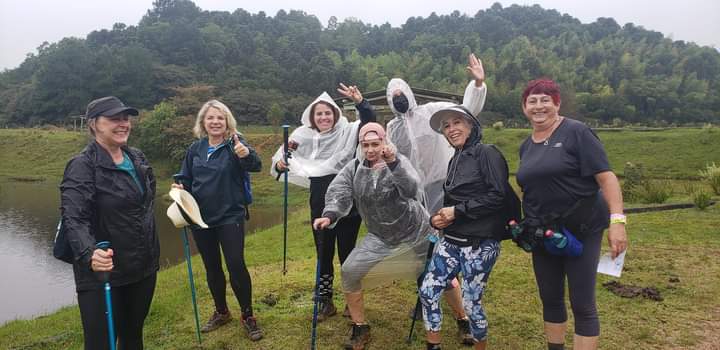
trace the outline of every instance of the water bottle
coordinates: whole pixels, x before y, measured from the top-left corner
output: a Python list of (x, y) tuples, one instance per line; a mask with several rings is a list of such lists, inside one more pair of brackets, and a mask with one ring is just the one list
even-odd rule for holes
[(560, 249), (562, 249), (566, 247), (568, 242), (568, 240), (567, 236), (561, 233), (552, 231), (553, 230), (549, 229), (544, 232), (545, 239), (550, 241), (554, 246)]
[(523, 231), (523, 227), (514, 219), (508, 222), (508, 226), (510, 230), (514, 242), (516, 242), (518, 246), (520, 246), (524, 251), (529, 252), (533, 251), (533, 246), (525, 239), (523, 239), (522, 235)]

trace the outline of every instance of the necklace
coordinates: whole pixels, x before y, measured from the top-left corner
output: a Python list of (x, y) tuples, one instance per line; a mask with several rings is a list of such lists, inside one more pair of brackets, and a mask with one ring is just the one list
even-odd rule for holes
[(563, 117), (559, 116), (556, 119), (547, 130), (542, 132), (547, 134), (547, 136), (541, 139), (536, 139), (535, 135), (532, 136), (532, 138), (533, 142), (537, 143), (541, 143), (546, 146), (549, 144), (549, 139), (552, 135), (555, 129), (556, 129)]

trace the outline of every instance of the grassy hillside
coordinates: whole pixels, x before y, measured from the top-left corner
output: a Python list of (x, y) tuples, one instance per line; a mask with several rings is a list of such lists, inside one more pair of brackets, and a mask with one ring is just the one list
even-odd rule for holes
[[(702, 129), (690, 129), (678, 128), (659, 131), (602, 131), (598, 133), (606, 148), (612, 168), (621, 176), (625, 162), (642, 163), (649, 176), (660, 178), (696, 178), (699, 170), (710, 162), (720, 163), (720, 128)], [(86, 134), (61, 130), (13, 129), (0, 129), (0, 176), (37, 177), (52, 179), (60, 178), (66, 162), (75, 153), (81, 150), (88, 141)], [(240, 128), (263, 157), (265, 170), (252, 178), (260, 182), (252, 184), (260, 191), (265, 191), (274, 181), (268, 175), (269, 159), (282, 141), (281, 133), (268, 126), (249, 126)], [(484, 131), (484, 141), (498, 146), (507, 158), (512, 172), (517, 171), (519, 145), (530, 133), (529, 129), (509, 129), (495, 130), (487, 127)], [(152, 160), (154, 166), (158, 171), (158, 177), (169, 176), (180, 164), (168, 164), (162, 160)]]
[[(693, 209), (667, 212), (631, 215), (628, 230), (631, 242), (621, 283), (658, 289), (664, 300), (659, 302), (641, 298), (621, 298), (604, 289), (601, 283), (616, 279), (599, 276), (597, 290), (602, 332), (601, 349), (717, 348), (720, 344), (712, 330), (720, 327), (720, 231), (720, 209), (716, 206), (706, 212)], [(311, 293), (315, 269), (312, 239), (307, 228), (307, 209), (294, 213), (290, 223), (288, 275), (282, 276), (282, 227), (276, 227), (248, 236), (246, 254), (253, 281), (256, 312), (267, 338), (252, 344), (242, 332), (238, 320), (204, 337), (202, 347), (196, 344), (185, 264), (161, 271), (157, 290), (145, 328), (147, 349), (301, 349), (309, 347), (312, 308)], [(490, 342), (495, 349), (538, 349), (543, 347), (541, 309), (528, 255), (506, 241), (487, 290), (485, 302), (490, 323)], [(406, 313), (414, 303), (413, 282), (404, 281), (371, 291), (366, 296), (367, 317), (372, 327), (373, 349), (424, 349), (423, 339), (417, 338), (408, 346), (404, 342), (410, 323)], [(79, 349), (83, 339), (77, 307), (68, 307), (53, 314), (28, 321), (15, 321), (0, 327), (0, 349)], [(318, 349), (336, 349), (347, 336), (347, 321), (339, 315), (319, 325)], [(207, 289), (202, 262), (197, 255), (193, 260), (202, 320), (212, 313), (212, 301)], [(445, 323), (445, 349), (461, 349), (454, 338), (455, 325), (448, 319)], [(228, 287), (231, 309), (237, 317), (239, 310)], [(262, 302), (269, 296), (279, 301), (272, 307)], [(336, 295), (336, 304), (342, 307), (344, 301)], [(419, 324), (416, 331), (423, 332)]]
[[(631, 242), (622, 283), (657, 288), (665, 299), (659, 302), (639, 298), (627, 299), (618, 297), (604, 289), (601, 284), (612, 279), (601, 275), (597, 288), (603, 337), (600, 348), (712, 348), (719, 345), (711, 330), (720, 328), (720, 243), (720, 208), (716, 206), (704, 212), (695, 209), (631, 215), (628, 230)], [(294, 212), (290, 221), (288, 275), (282, 276), (282, 227), (277, 226), (248, 237), (246, 255), (253, 280), (256, 311), (267, 335), (261, 342), (251, 343), (241, 334), (238, 320), (205, 337), (202, 347), (195, 346), (192, 310), (184, 264), (160, 272), (157, 291), (147, 323), (145, 337), (148, 349), (288, 349), (308, 348), (310, 332), (311, 295), (315, 266), (312, 238), (308, 231), (306, 192), (293, 188), (291, 201), (301, 208)], [(504, 242), (502, 255), (493, 273), (485, 302), (491, 322), (491, 345), (498, 349), (536, 349), (543, 346), (541, 313), (529, 257), (509, 242)], [(625, 161), (641, 161), (653, 175), (691, 177), (708, 161), (719, 163), (720, 140), (712, 130), (675, 129), (655, 132), (600, 132), (614, 167), (620, 169)], [(87, 142), (84, 134), (62, 131), (0, 130), (0, 176), (39, 177), (57, 181), (68, 158)], [(15, 321), (0, 327), (0, 349), (77, 349), (81, 347), (82, 334), (77, 307), (68, 307), (53, 314), (28, 321)], [(373, 349), (417, 349), (423, 347), (422, 339), (416, 339), (410, 346), (403, 343), (409, 324), (406, 314), (415, 301), (413, 282), (395, 282), (387, 288), (371, 291), (366, 298), (367, 316), (373, 328)], [(486, 141), (499, 145), (511, 163), (511, 169), (517, 169), (517, 147), (529, 130), (486, 130)], [(347, 321), (339, 316), (319, 325), (319, 349), (337, 348), (347, 335)], [(281, 140), (270, 128), (243, 128), (262, 156), (267, 170), (270, 157)], [(274, 205), (281, 203), (282, 186), (265, 172), (252, 178), (259, 203)], [(213, 311), (200, 259), (193, 260), (203, 321)], [(166, 179), (159, 186), (166, 186), (176, 165), (154, 160), (153, 164)], [(445, 349), (459, 348), (453, 338), (455, 326), (446, 321)], [(262, 302), (268, 297), (277, 298), (278, 303), (272, 306)], [(338, 295), (335, 302), (342, 308), (342, 298)], [(231, 301), (232, 311), (238, 314), (237, 305)], [(423, 334), (419, 324), (416, 330)]]

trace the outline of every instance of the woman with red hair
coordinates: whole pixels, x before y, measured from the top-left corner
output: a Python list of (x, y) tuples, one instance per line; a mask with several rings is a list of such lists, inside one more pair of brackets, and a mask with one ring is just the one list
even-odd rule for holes
[(546, 78), (530, 81), (522, 96), (522, 109), (532, 127), (532, 133), (520, 147), (520, 164), (517, 174), (517, 180), (523, 192), (524, 223), (533, 222), (545, 227), (557, 227), (572, 233), (583, 245), (582, 253), (578, 256), (559, 255), (547, 249), (537, 248), (532, 252), (533, 266), (543, 308), (544, 327), (549, 350), (564, 349), (567, 315), (564, 296), (566, 278), (575, 325), (574, 349), (597, 349), (600, 330), (595, 295), (596, 274), (603, 232), (608, 227), (608, 241), (613, 259), (627, 248), (627, 240), (622, 196), (618, 180), (610, 168), (604, 147), (595, 133), (583, 123), (560, 115), (559, 111), (561, 104), (560, 87), (553, 81)]

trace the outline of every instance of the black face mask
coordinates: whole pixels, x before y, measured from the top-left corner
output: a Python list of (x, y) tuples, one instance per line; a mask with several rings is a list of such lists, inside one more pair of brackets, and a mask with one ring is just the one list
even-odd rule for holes
[(405, 113), (408, 111), (409, 107), (409, 102), (407, 98), (404, 94), (400, 94), (393, 97), (392, 100), (394, 108), (400, 113)]

